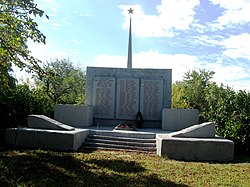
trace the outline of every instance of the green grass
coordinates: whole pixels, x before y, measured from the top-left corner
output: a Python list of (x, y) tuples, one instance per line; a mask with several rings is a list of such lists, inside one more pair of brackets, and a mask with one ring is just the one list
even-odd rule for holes
[(39, 150), (10, 150), (0, 152), (0, 186), (120, 186), (118, 187), (126, 186), (238, 186), (250, 186), (250, 157), (243, 157), (231, 163), (186, 162), (170, 160), (165, 158), (158, 157), (157, 155), (136, 153), (104, 151), (97, 151), (89, 153), (75, 152), (59, 152)]

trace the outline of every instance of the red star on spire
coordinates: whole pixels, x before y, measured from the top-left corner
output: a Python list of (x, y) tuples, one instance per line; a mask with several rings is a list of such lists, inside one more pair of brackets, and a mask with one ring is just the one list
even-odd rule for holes
[(129, 14), (133, 14), (133, 11), (135, 11), (131, 8), (128, 10)]

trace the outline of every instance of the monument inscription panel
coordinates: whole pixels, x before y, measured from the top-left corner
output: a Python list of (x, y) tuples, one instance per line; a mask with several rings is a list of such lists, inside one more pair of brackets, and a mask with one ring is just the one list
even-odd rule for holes
[(135, 120), (136, 115), (139, 109), (139, 79), (127, 78), (118, 78), (117, 81), (117, 92), (116, 111), (116, 118), (119, 119), (128, 119)]
[(116, 82), (114, 77), (94, 77), (93, 88), (93, 99), (94, 113), (94, 117), (97, 118), (110, 118), (110, 119), (114, 118), (115, 114), (115, 86)]
[(161, 120), (161, 114), (163, 107), (163, 80), (161, 79), (149, 80), (151, 79), (141, 79), (140, 96), (140, 110), (145, 120)]

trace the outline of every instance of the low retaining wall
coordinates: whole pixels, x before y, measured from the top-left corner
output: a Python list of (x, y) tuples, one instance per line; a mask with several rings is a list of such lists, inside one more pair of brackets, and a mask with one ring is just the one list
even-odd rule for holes
[(90, 126), (93, 124), (93, 106), (87, 105), (73, 105), (67, 104), (65, 105), (55, 105), (55, 110), (54, 119), (59, 121), (61, 122), (77, 128), (82, 128)]
[(6, 130), (5, 137), (5, 143), (9, 145), (27, 147), (31, 147), (48, 149), (61, 150), (77, 150), (82, 144), (85, 140), (88, 134), (89, 134), (89, 130), (77, 129), (69, 131), (55, 130), (36, 129), (28, 128), (11, 128)]
[(183, 129), (199, 123), (199, 111), (196, 109), (170, 109), (164, 108), (162, 112), (162, 130), (171, 131), (176, 131), (181, 130)]
[(181, 160), (196, 161), (229, 161), (233, 160), (234, 154), (234, 142), (226, 139), (212, 138), (180, 138), (170, 137), (166, 138), (157, 137), (157, 154), (160, 156), (165, 156), (171, 159)]
[(226, 139), (215, 137), (215, 122), (207, 122), (205, 123), (191, 126), (180, 131), (175, 132), (168, 134), (158, 134), (156, 137), (157, 154), (160, 156), (165, 156), (171, 159), (183, 160), (194, 161), (229, 161), (233, 160), (234, 154), (234, 142)]
[(57, 130), (61, 130), (68, 131), (75, 130), (75, 128), (64, 124), (57, 121), (46, 116), (42, 115), (29, 115), (28, 118), (28, 127), (31, 128), (38, 129)]

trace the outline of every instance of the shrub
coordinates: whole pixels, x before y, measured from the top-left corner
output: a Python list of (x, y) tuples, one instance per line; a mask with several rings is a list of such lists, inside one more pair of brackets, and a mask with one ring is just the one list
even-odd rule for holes
[(22, 126), (27, 126), (27, 118), (29, 114), (41, 114), (46, 115), (50, 117), (53, 117), (53, 110), (54, 110), (52, 102), (48, 99), (46, 95), (40, 94), (38, 90), (32, 89), (30, 89), (28, 85), (18, 85), (13, 89), (8, 92), (8, 94), (4, 95), (2, 94), (0, 97), (0, 124), (1, 137), (3, 137), (3, 131), (8, 128)]

